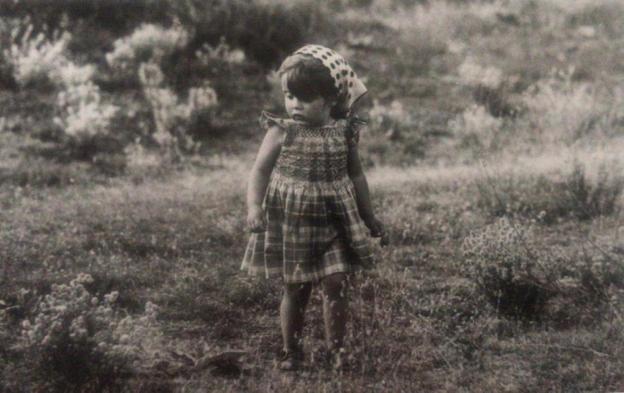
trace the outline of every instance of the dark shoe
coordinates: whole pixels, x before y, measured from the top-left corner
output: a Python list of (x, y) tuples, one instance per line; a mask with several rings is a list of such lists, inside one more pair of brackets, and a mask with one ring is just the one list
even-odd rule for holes
[(300, 350), (292, 350), (288, 351), (283, 351), (280, 360), (279, 368), (283, 371), (295, 371), (301, 368), (304, 358), (304, 353)]

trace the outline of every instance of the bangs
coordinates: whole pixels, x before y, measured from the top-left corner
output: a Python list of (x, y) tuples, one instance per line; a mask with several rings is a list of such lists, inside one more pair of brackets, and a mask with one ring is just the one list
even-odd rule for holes
[(330, 73), (320, 61), (311, 57), (299, 55), (295, 55), (288, 58), (280, 68), (280, 72), (286, 75), (286, 85), (290, 93), (299, 99), (305, 102), (309, 102), (321, 97), (327, 100), (335, 99), (338, 93), (337, 89), (334, 85), (333, 79)]
[(310, 102), (322, 96), (318, 88), (318, 83), (311, 77), (311, 73), (301, 67), (296, 67), (286, 72), (286, 84), (289, 92), (299, 99), (305, 102)]

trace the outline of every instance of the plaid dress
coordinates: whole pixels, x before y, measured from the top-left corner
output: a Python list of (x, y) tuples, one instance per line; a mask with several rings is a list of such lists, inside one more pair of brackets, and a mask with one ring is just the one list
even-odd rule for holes
[(285, 137), (267, 188), (263, 202), (266, 224), (265, 232), (252, 234), (247, 245), (241, 268), (253, 276), (282, 276), (285, 283), (315, 282), (328, 275), (339, 272), (352, 272), (359, 268), (372, 266), (372, 256), (368, 241), (368, 230), (359, 214), (354, 186), (347, 173), (347, 160), (349, 145), (357, 143), (358, 130), (346, 121), (338, 121), (331, 125), (320, 127), (306, 127), (291, 120), (279, 119), (263, 111), (261, 122), (264, 129), (276, 125), (285, 130)]

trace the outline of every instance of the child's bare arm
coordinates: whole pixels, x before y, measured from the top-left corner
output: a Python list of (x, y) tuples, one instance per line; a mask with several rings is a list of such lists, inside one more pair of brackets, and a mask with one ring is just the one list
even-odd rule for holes
[(276, 127), (271, 127), (267, 132), (260, 147), (250, 174), (247, 190), (247, 205), (248, 211), (247, 222), (249, 229), (253, 232), (258, 232), (264, 230), (264, 216), (262, 208), (262, 203), (273, 167), (280, 151), (284, 131)]
[(349, 152), (348, 163), (349, 175), (353, 182), (355, 188), (358, 207), (360, 215), (371, 232), (371, 235), (375, 237), (382, 237), (384, 232), (382, 223), (376, 218), (373, 210), (367, 180), (362, 168), (357, 147), (350, 147)]

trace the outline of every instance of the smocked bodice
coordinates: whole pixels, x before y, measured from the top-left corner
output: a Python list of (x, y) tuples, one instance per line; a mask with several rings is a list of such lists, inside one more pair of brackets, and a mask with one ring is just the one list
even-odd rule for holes
[(346, 136), (346, 125), (339, 122), (330, 126), (318, 127), (308, 127), (297, 124), (290, 124), (285, 131), (286, 133), (274, 171), (277, 175), (297, 181), (312, 182), (333, 182), (345, 179), (348, 175), (347, 166), (348, 146)]

